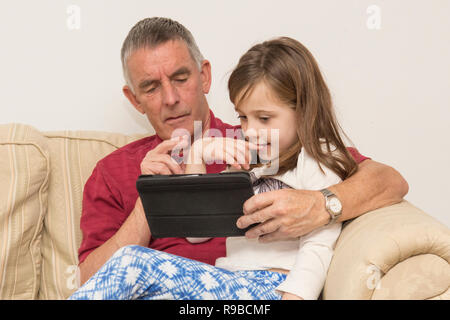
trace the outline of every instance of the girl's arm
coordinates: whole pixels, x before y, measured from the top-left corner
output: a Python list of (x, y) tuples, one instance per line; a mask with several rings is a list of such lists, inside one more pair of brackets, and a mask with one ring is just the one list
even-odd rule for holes
[(341, 223), (336, 223), (318, 229), (308, 234), (300, 239), (300, 244), (295, 263), (293, 267), (290, 271), (284, 282), (279, 285), (276, 289), (285, 293), (290, 293), (287, 295), (283, 294), (283, 299), (292, 298), (294, 295), (301, 299), (314, 300), (318, 298), (324, 286), (328, 270), (333, 254), (335, 244), (340, 234), (341, 228)]
[[(229, 161), (233, 163), (238, 163), (237, 159), (238, 159), (237, 155), (230, 154), (226, 152), (226, 140), (221, 138), (203, 138), (195, 141), (191, 146), (187, 162), (185, 166), (185, 174), (206, 174), (207, 172), (205, 163), (205, 159), (217, 161)], [(185, 239), (191, 243), (201, 243), (210, 239), (205, 237), (199, 238), (188, 237)], [(241, 149), (245, 146), (245, 141), (240, 141)]]
[(199, 163), (194, 163), (190, 160), (188, 160), (188, 162), (185, 167), (185, 174), (194, 174), (196, 173), (201, 174), (205, 174), (207, 173), (205, 164), (203, 161)]
[(241, 166), (249, 170), (250, 156), (249, 148), (257, 149), (255, 145), (245, 141), (230, 138), (206, 137), (195, 141), (192, 145), (190, 149), (185, 171), (186, 174), (196, 173), (203, 174), (207, 173), (206, 168), (205, 161), (211, 162), (220, 161), (224, 162), (237, 169), (241, 169)]
[(282, 294), (282, 300), (305, 300), (301, 297), (297, 296), (297, 295), (286, 292)]
[[(342, 225), (341, 223), (333, 223), (319, 228), (301, 237), (295, 263), (285, 280), (278, 288), (278, 290), (293, 294), (304, 299), (317, 299), (323, 288), (330, 263), (333, 255), (335, 244), (340, 234)], [(297, 163), (296, 179), (299, 184), (308, 190), (320, 190), (342, 180), (332, 171), (327, 168), (322, 172), (317, 162), (308, 154), (303, 149)], [(285, 299), (293, 296), (286, 295)]]
[(199, 139), (194, 142), (189, 150), (189, 154), (185, 168), (185, 173), (188, 174), (192, 174), (196, 173), (203, 174), (207, 172), (206, 170), (206, 166), (203, 160), (203, 158), (202, 151), (203, 153), (202, 139)]
[[(201, 142), (201, 139), (193, 143), (190, 150), (187, 162), (185, 166), (185, 174), (196, 174), (194, 173), (203, 174), (207, 173), (206, 166), (204, 162), (201, 154), (198, 150)], [(201, 243), (206, 241), (210, 239), (209, 237), (186, 237), (186, 240), (191, 243)]]

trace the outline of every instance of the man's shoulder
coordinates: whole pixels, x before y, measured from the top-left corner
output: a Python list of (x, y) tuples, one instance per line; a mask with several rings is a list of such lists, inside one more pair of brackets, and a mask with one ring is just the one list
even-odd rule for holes
[(216, 123), (216, 127), (218, 128), (229, 129), (239, 129), (242, 127), (239, 125), (232, 125), (224, 122), (220, 119), (216, 117), (215, 119)]

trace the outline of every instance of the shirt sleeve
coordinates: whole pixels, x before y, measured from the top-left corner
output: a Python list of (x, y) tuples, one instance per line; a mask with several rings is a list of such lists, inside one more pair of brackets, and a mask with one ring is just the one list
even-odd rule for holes
[(359, 152), (356, 148), (352, 147), (347, 147), (347, 149), (350, 153), (354, 159), (358, 164), (364, 161), (365, 160), (370, 159), (370, 158), (363, 155), (359, 153)]
[(333, 255), (335, 244), (340, 234), (342, 223), (337, 223), (322, 227), (310, 233), (305, 236), (301, 237), (299, 250), (296, 258), (296, 262), (284, 281), (277, 288), (277, 290), (294, 294), (306, 300), (314, 300), (318, 298), (324, 286), (328, 269)]
[(105, 173), (101, 162), (100, 161), (94, 169), (92, 174), (85, 185), (83, 193), (83, 199), (82, 212), (80, 222), (80, 226), (83, 236), (82, 242), (78, 252), (79, 258), (79, 263), (82, 263), (91, 252), (105, 242), (115, 234), (122, 224), (126, 217), (122, 203), (122, 198), (118, 189), (114, 185), (113, 181)]
[[(294, 294), (307, 300), (313, 300), (318, 298), (324, 285), (327, 273), (333, 254), (335, 244), (340, 234), (342, 223), (335, 223), (317, 229), (301, 237), (299, 243), (299, 249), (293, 266), (284, 282), (279, 285), (277, 290)], [(299, 156), (296, 174), (297, 183), (307, 190), (319, 190), (343, 181), (332, 170), (322, 165), (321, 170), (318, 163), (303, 149)]]

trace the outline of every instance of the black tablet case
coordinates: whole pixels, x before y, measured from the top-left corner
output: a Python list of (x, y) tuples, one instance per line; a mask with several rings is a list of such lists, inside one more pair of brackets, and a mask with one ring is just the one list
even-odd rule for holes
[(251, 226), (245, 229), (238, 229), (235, 222), (243, 213), (243, 203), (254, 194), (249, 174), (245, 172), (229, 172), (228, 173), (185, 175), (141, 175), (136, 182), (137, 189), (141, 198), (151, 233), (153, 238), (174, 237), (218, 237), (243, 236)]

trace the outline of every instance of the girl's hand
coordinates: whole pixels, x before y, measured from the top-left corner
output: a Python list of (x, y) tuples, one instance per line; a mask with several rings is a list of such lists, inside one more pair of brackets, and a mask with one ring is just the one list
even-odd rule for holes
[(284, 292), (282, 296), (282, 300), (304, 300), (303, 298), (288, 292)]
[(251, 160), (250, 154), (250, 150), (257, 150), (258, 147), (255, 144), (242, 140), (230, 138), (210, 137), (205, 137), (194, 142), (191, 147), (190, 160), (189, 158), (191, 164), (198, 164), (218, 162), (222, 161), (237, 169), (242, 169), (242, 167), (248, 170), (250, 168), (249, 164)]
[(205, 242), (211, 239), (210, 237), (186, 237), (186, 240), (189, 242), (194, 244), (201, 243)]

